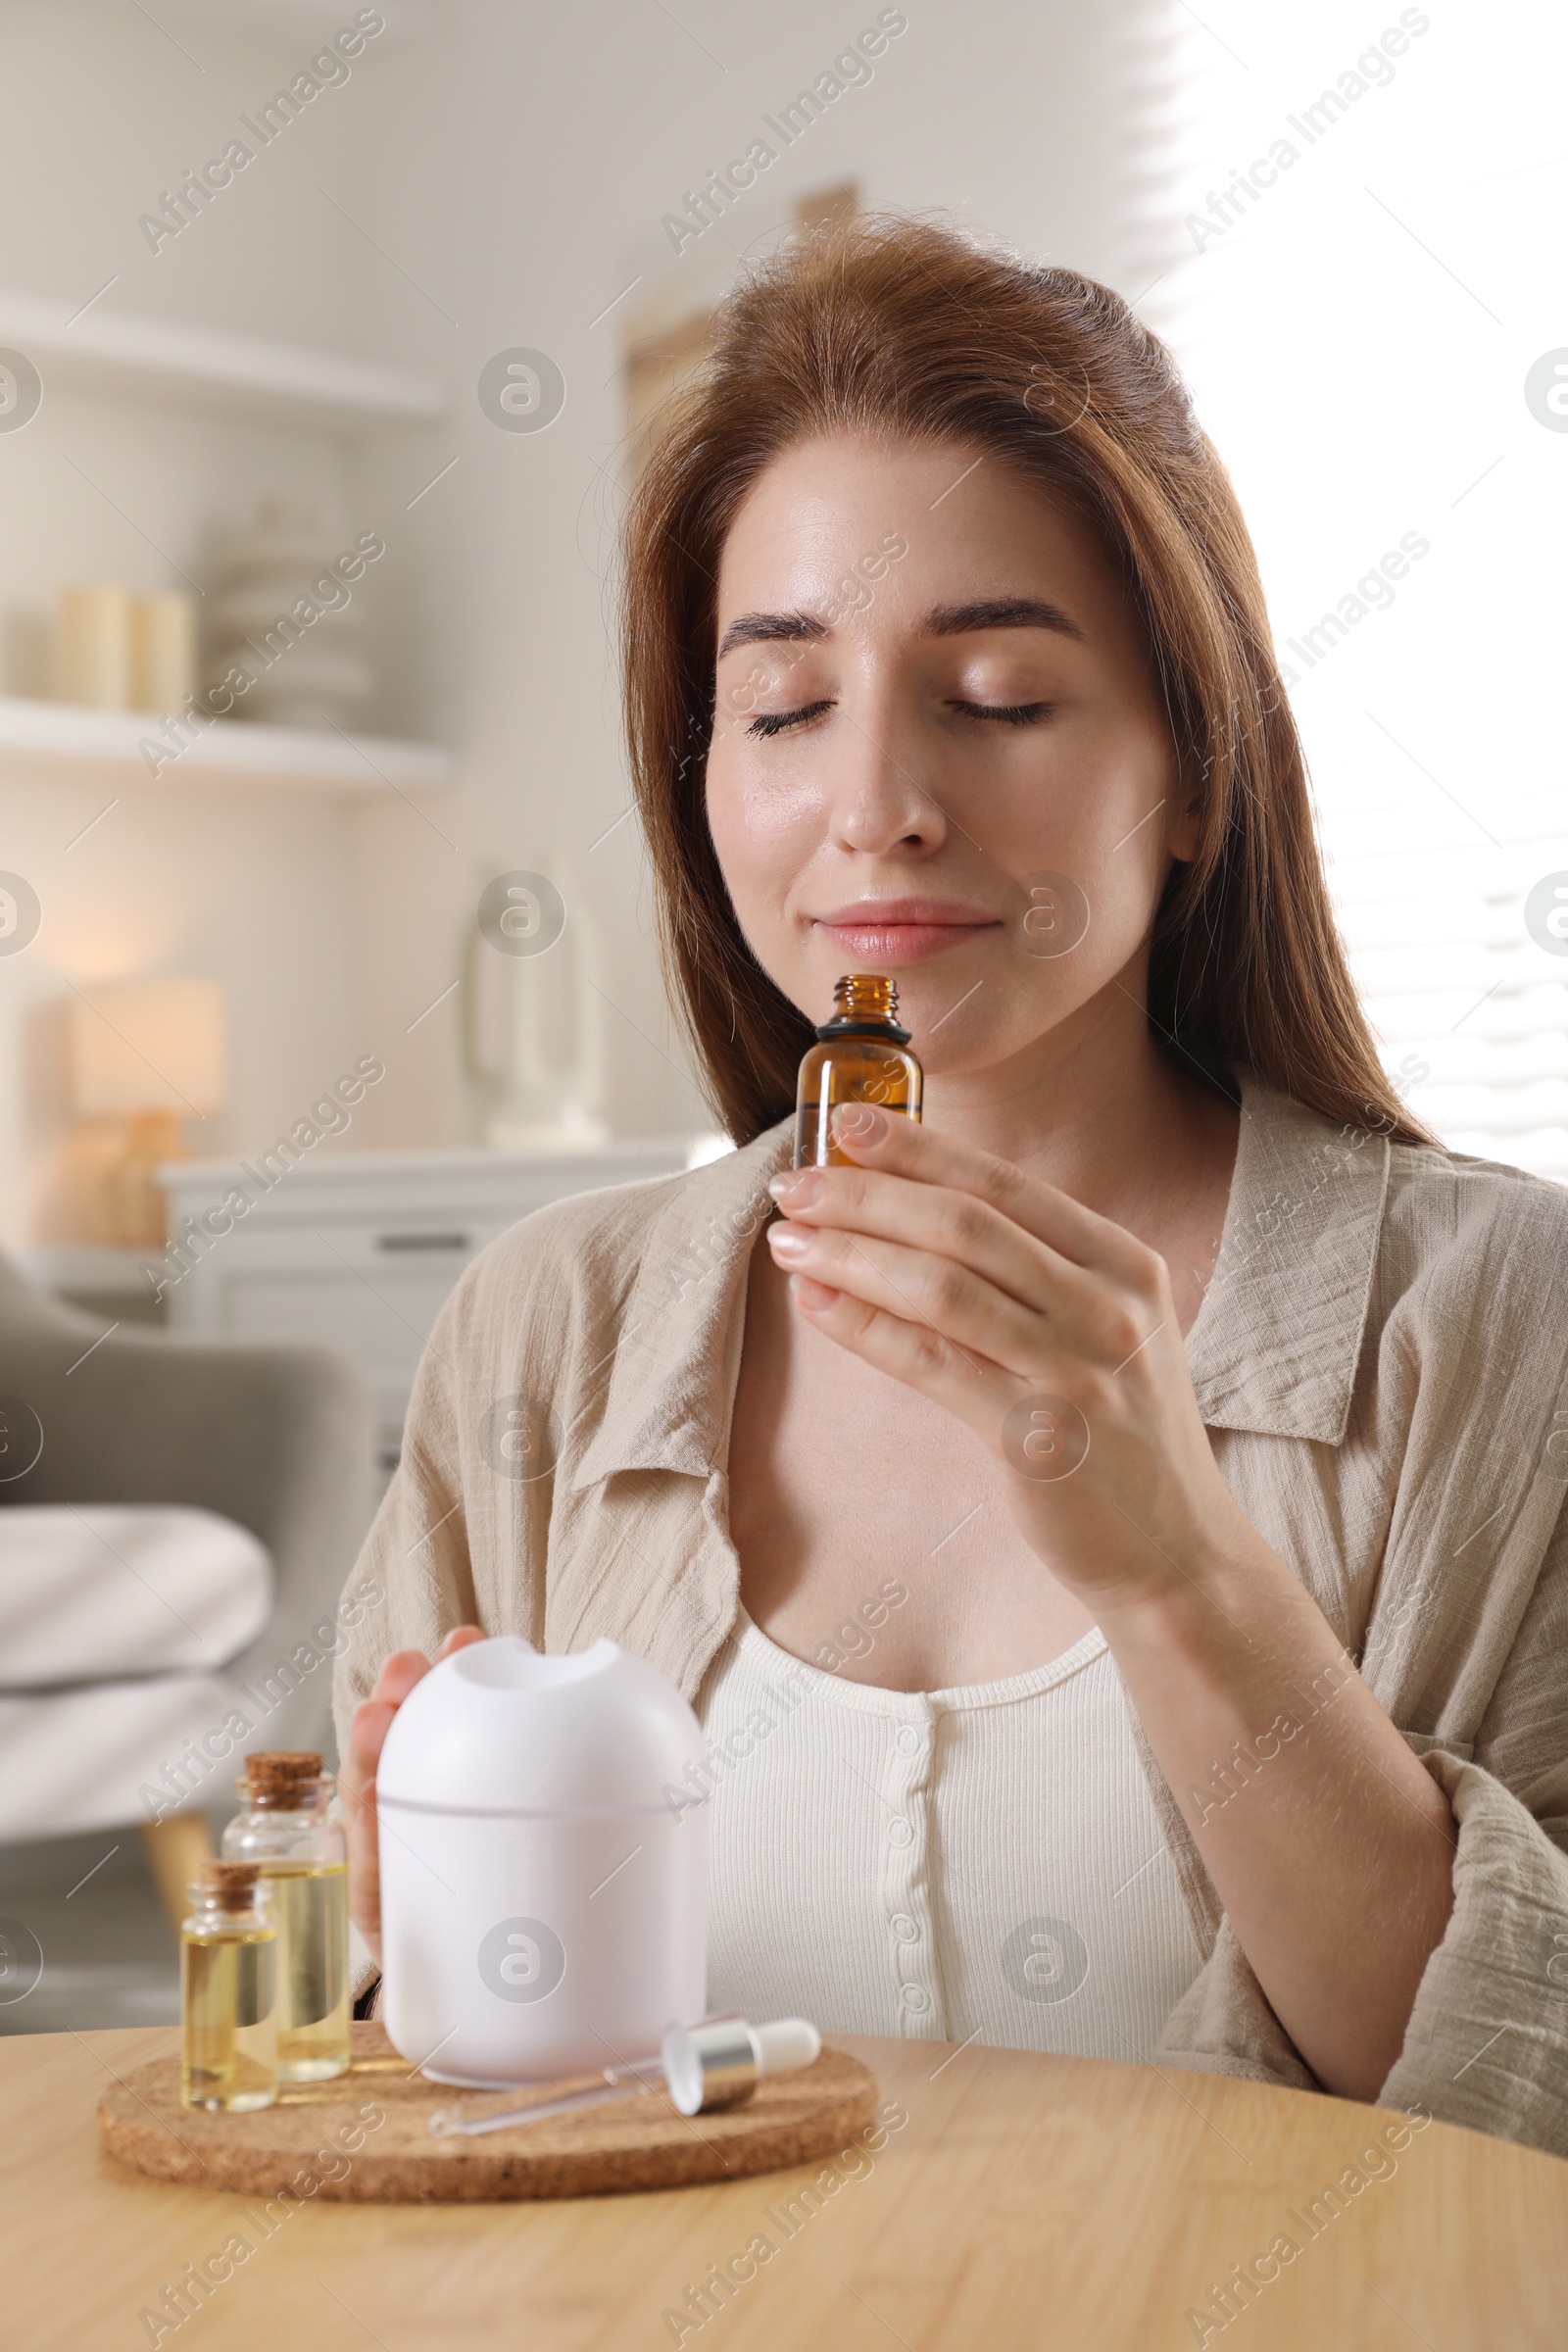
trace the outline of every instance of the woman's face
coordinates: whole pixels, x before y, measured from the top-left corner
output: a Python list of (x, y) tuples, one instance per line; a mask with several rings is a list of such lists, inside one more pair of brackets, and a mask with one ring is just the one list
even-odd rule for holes
[(1048, 1032), (1095, 1022), (1094, 1000), (1117, 984), (1142, 1003), (1149, 929), (1172, 855), (1192, 855), (1194, 818), (1177, 805), (1176, 761), (1138, 618), (1093, 534), (1060, 503), (1004, 463), (962, 444), (885, 443), (846, 433), (791, 446), (764, 470), (739, 510), (723, 549), (719, 575), (716, 718), (706, 779), (710, 832), (742, 929), (763, 968), (814, 1023), (830, 1017), (834, 981), (853, 970), (893, 974), (904, 1020), (929, 1072), (981, 1069), (1023, 1052)]

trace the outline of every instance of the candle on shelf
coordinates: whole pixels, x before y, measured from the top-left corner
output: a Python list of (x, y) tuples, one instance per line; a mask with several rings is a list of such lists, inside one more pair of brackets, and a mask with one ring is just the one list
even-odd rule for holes
[(56, 638), (56, 696), (61, 702), (105, 709), (125, 709), (131, 706), (132, 674), (132, 592), (122, 582), (102, 581), (65, 588), (60, 595)]
[(132, 615), (132, 661), (131, 701), (136, 709), (166, 714), (178, 712), (196, 689), (197, 679), (195, 600), (185, 592), (169, 592), (135, 599)]

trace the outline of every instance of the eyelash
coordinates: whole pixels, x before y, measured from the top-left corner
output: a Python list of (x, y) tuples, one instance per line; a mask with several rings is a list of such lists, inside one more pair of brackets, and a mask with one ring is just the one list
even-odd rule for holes
[(760, 713), (750, 723), (747, 729), (748, 736), (763, 738), (771, 737), (831, 708), (831, 701), (823, 700), (803, 707), (793, 711), (778, 713)]
[[(950, 707), (964, 715), (986, 723), (1003, 723), (1016, 726), (1030, 724), (1045, 714), (1049, 706), (1041, 702), (1003, 707), (989, 707), (956, 700)], [(833, 707), (831, 702), (823, 700), (784, 713), (760, 713), (748, 725), (747, 734), (755, 738), (770, 738), (808, 719)]]
[(1001, 707), (989, 707), (956, 700), (950, 706), (965, 715), (987, 722), (1019, 725), (1032, 723), (1046, 712), (1049, 706), (1042, 702)]

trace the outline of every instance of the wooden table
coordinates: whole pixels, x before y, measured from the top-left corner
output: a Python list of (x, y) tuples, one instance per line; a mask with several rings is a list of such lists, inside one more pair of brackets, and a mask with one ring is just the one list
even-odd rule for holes
[[(801, 2194), (821, 2168), (650, 2194), (531, 2205), (410, 2207), (303, 2203), (260, 2234), (252, 2200), (159, 2184), (122, 2171), (97, 2148), (93, 2109), (109, 2078), (174, 2046), (170, 2029), (0, 2039), (0, 2340), (8, 2352), (123, 2352), (156, 2339), (142, 2313), (239, 2231), (253, 2250), (181, 2325), (166, 2324), (156, 2341), (210, 2352), (610, 2352), (680, 2342), (733, 2352), (1010, 2352), (1010, 2347), (1162, 2352), (1200, 2340), (1189, 2311), (1258, 2256), (1265, 2278), (1201, 2339), (1269, 2352), (1556, 2352), (1568, 2341), (1568, 2163), (1442, 2125), (1428, 2124), (1401, 2152), (1356, 2162), (1396, 2114), (1218, 2078), (985, 2048), (835, 2035), (873, 2068), (900, 2123), (877, 2153), (840, 2161), (813, 2199)], [(712, 2266), (733, 2266), (729, 2299), (669, 2319)], [(1284, 2233), (1302, 2245), (1285, 2268), (1267, 2250)], [(1365, 2185), (1321, 2200), (1351, 2166)]]

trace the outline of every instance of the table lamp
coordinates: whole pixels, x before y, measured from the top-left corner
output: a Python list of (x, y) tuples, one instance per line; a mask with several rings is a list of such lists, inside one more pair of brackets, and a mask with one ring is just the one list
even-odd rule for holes
[(187, 1156), (179, 1123), (222, 1108), (227, 1093), (227, 1040), (223, 993), (213, 980), (185, 977), (104, 984), (72, 1007), (74, 1094), (77, 1113), (85, 1118), (119, 1120), (124, 1127), (123, 1149), (105, 1173), (101, 1190), (106, 1239), (124, 1246), (161, 1246), (166, 1238), (166, 1204), (154, 1173), (162, 1161)]

